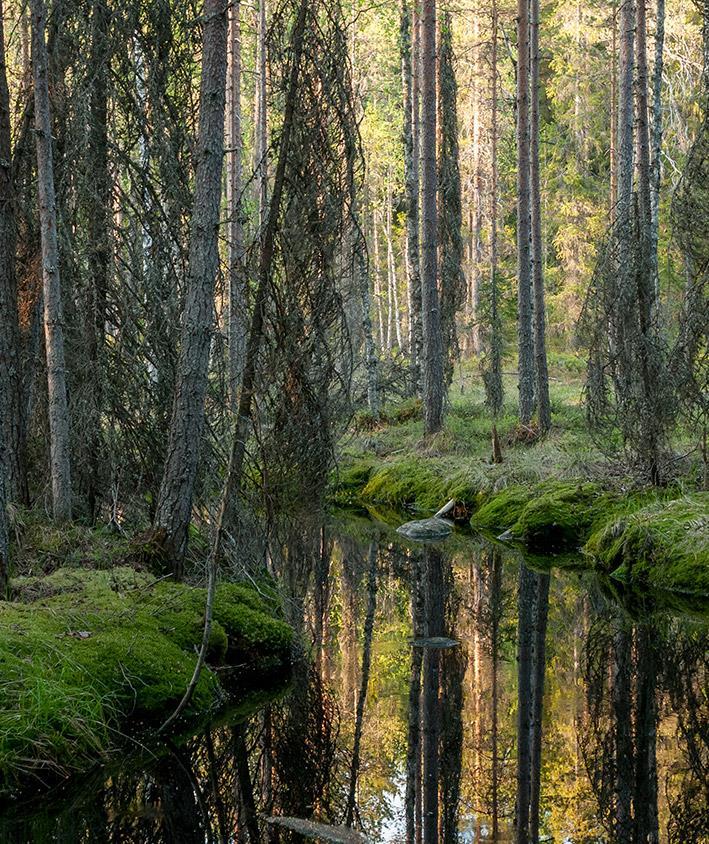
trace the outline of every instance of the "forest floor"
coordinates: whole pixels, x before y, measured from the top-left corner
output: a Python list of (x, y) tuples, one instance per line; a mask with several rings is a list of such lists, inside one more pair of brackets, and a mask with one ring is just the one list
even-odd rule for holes
[(674, 444), (678, 454), (688, 455), (674, 461), (671, 481), (661, 489), (650, 488), (604, 445), (593, 440), (586, 423), (583, 402), (584, 363), (572, 354), (550, 354), (550, 383), (553, 429), (544, 437), (517, 424), (515, 363), (505, 365), (505, 405), (496, 423), (503, 462), (492, 462), (492, 420), (484, 402), (482, 379), (469, 365), (458, 371), (451, 387), (444, 428), (432, 438), (424, 439), (420, 402), (409, 400), (385, 409), (380, 421), (364, 413), (355, 418), (349, 435), (342, 443), (337, 471), (333, 475), (331, 501), (338, 507), (363, 507), (387, 521), (400, 523), (404, 509), (423, 519), (453, 498), (458, 504), (457, 513), (467, 525), (496, 537), (503, 532), (533, 553), (583, 552), (588, 564), (635, 587), (672, 590), (709, 598), (709, 493), (700, 491), (702, 468), (688, 436)]
[[(11, 600), (0, 603), (0, 799), (7, 799), (33, 783), (46, 784), (109, 759), (119, 749), (134, 745), (136, 734), (142, 739), (159, 727), (176, 708), (190, 681), (202, 635), (206, 590), (158, 577), (143, 570), (136, 541), (101, 526), (54, 526), (32, 513), (16, 514), (16, 563), (22, 574), (11, 579)], [(271, 685), (290, 662), (292, 629), (284, 622), (276, 590), (265, 582), (256, 587), (224, 582), (217, 587), (207, 660), (190, 703), (177, 729), (190, 730), (234, 701), (243, 702), (251, 690)]]

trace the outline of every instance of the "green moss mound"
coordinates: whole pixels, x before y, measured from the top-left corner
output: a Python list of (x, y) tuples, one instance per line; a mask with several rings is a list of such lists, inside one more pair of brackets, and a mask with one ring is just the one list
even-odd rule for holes
[(361, 500), (396, 507), (414, 507), (433, 510), (445, 503), (446, 483), (440, 474), (420, 460), (412, 458), (384, 464), (381, 468), (374, 471), (361, 493)]
[(709, 597), (709, 493), (695, 493), (670, 501), (655, 502), (619, 516), (593, 532), (585, 546), (584, 551), (592, 556), (597, 567), (616, 578), (643, 588), (664, 589)]
[[(127, 722), (160, 723), (181, 698), (191, 678), (202, 633), (205, 590), (155, 579), (126, 567), (108, 571), (60, 569), (45, 578), (17, 578), (12, 591), (25, 602), (0, 602), (0, 787), (5, 792), (28, 776), (41, 777), (80, 770), (114, 748)], [(205, 714), (228, 697), (212, 668), (221, 664), (274, 665), (288, 659), (292, 633), (269, 600), (264, 600), (256, 591), (242, 585), (224, 584), (217, 588), (208, 660), (189, 708), (188, 717)]]
[(471, 519), (471, 526), (478, 530), (497, 531), (503, 531), (509, 529), (516, 523), (524, 508), (530, 500), (533, 492), (532, 488), (515, 485), (512, 485), (485, 497), (484, 501)]

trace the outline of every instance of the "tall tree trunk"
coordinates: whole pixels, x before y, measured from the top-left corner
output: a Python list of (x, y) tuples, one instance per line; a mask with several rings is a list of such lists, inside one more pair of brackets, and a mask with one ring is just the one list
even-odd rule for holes
[(530, 40), (529, 35), (529, 0), (518, 0), (517, 87), (517, 267), (518, 295), (518, 338), (519, 418), (522, 425), (530, 425), (534, 406), (534, 365), (532, 323), (531, 231), (530, 225), (530, 142), (529, 99)]
[(372, 215), (372, 226), (374, 253), (374, 294), (376, 302), (378, 325), (379, 347), (382, 351), (385, 347), (384, 317), (383, 310), (380, 254), (379, 241), (379, 235), (376, 210)]
[(3, 2), (0, 0), (0, 397), (0, 439), (3, 445), (0, 451), (0, 473), (5, 479), (5, 492), (7, 499), (17, 498), (27, 503), (27, 494), (23, 455), (22, 394), (22, 379), (15, 265), (16, 235), (15, 200), (12, 165), (10, 103), (6, 69)]
[(651, 238), (650, 255), (653, 262), (652, 274), (656, 284), (654, 295), (655, 301), (659, 303), (659, 279), (658, 256), (659, 222), (659, 201), (661, 178), (661, 163), (663, 131), (662, 83), (664, 60), (665, 9), (665, 0), (657, 0), (656, 17), (655, 52), (653, 79), (652, 126), (651, 141), (651, 183), (650, 187), (651, 205)]
[(543, 706), (546, 659), (545, 647), (549, 600), (550, 574), (534, 573), (536, 583), (533, 651), (532, 696), (531, 774), (530, 797), (530, 840), (536, 844), (539, 840), (541, 773)]
[(540, 80), (539, 33), (540, 15), (539, 0), (531, 0), (530, 7), (531, 20), (530, 31), (530, 72), (531, 94), (530, 125), (530, 167), (532, 250), (534, 313), (534, 346), (536, 399), (540, 431), (547, 432), (551, 426), (551, 413), (545, 331), (545, 297), (543, 269), (539, 136), (539, 96)]
[(406, 263), (409, 294), (409, 353), (410, 357), (409, 386), (411, 395), (419, 395), (421, 390), (422, 320), (421, 309), (421, 280), (419, 226), (419, 160), (418, 137), (418, 71), (418, 40), (417, 23), (412, 18), (409, 0), (401, 0), (400, 43), (402, 74), (404, 126), (403, 130), (406, 208)]
[(287, 161), (290, 149), (304, 38), (309, 6), (308, 0), (301, 0), (298, 14), (291, 37), (291, 62), (278, 155), (267, 219), (261, 240), (258, 282), (247, 342), (235, 426), (226, 478), (222, 492), (220, 507), (212, 554), (212, 563), (216, 566), (225, 527), (236, 520), (242, 480), (243, 466), (254, 398), (257, 361), (263, 337), (263, 331), (270, 288), (276, 234), (280, 216)]
[[(617, 145), (618, 165), (617, 185), (618, 197), (618, 216), (621, 220), (629, 217), (632, 201), (633, 166), (633, 80), (634, 58), (634, 33), (635, 27), (634, 0), (621, 0), (619, 29), (620, 33), (618, 85), (618, 141)], [(623, 255), (620, 260), (623, 267)]]
[(637, 193), (638, 197), (639, 229), (641, 242), (642, 265), (640, 269), (640, 304), (643, 311), (641, 318), (649, 326), (654, 308), (654, 298), (656, 287), (655, 279), (650, 277), (656, 262), (651, 258), (652, 240), (651, 230), (652, 225), (651, 171), (648, 87), (646, 0), (636, 0), (636, 63), (637, 67), (636, 88)]
[(369, 681), (373, 632), (376, 607), (377, 581), (377, 542), (371, 542), (369, 549), (369, 560), (367, 589), (368, 601), (364, 627), (364, 637), (360, 687), (357, 703), (348, 796), (345, 817), (345, 825), (350, 828), (354, 821), (354, 814), (356, 803), (356, 790), (360, 761), (361, 740), (363, 727), (363, 720)]
[(258, 814), (254, 797), (253, 785), (249, 768), (246, 741), (246, 724), (242, 723), (233, 727), (233, 742), (235, 769), (241, 805), (244, 816), (250, 844), (258, 844), (261, 840), (258, 822)]
[(423, 364), (424, 420), (425, 433), (429, 436), (442, 428), (444, 391), (443, 364), (443, 344), (440, 307), (437, 280), (438, 257), (437, 252), (437, 177), (436, 154), (437, 129), (436, 52), (436, 0), (422, 0), (421, 52), (422, 100), (421, 152), (422, 166), (422, 301), (424, 350)]
[(46, 14), (43, 0), (31, 0), (35, 114), (39, 204), (42, 248), (45, 346), (47, 365), (48, 391), (48, 409), (50, 436), (50, 456), (54, 519), (58, 522), (70, 521), (72, 512), (72, 492), (70, 462), (69, 412), (68, 408), (62, 315), (62, 305), (52, 151), (52, 138), (48, 80), (48, 61), (45, 37)]
[(213, 295), (218, 262), (218, 235), (222, 170), (227, 52), (227, 20), (226, 7), (221, 0), (204, 0), (203, 51), (200, 102), (199, 132), (196, 155), (195, 189), (190, 234), (187, 294), (182, 321), (182, 336), (167, 454), (154, 522), (155, 529), (164, 534), (160, 538), (164, 552), (172, 559), (176, 577), (181, 577), (199, 458), (208, 376), (209, 355), (214, 317)]
[(233, 414), (237, 411), (238, 393), (242, 372), (246, 330), (248, 318), (246, 282), (243, 263), (244, 242), (241, 195), (242, 187), (242, 158), (243, 152), (241, 98), (241, 0), (235, 0), (229, 11), (229, 44), (227, 94), (227, 177), (226, 183), (228, 227), (227, 252), (229, 291), (228, 326), (229, 360), (228, 378), (230, 406)]
[(397, 287), (396, 266), (393, 245), (392, 218), (392, 195), (391, 180), (389, 176), (387, 187), (387, 200), (386, 227), (385, 231), (387, 243), (388, 272), (390, 291), (390, 305), (391, 309), (390, 322), (393, 320), (393, 324), (397, 346), (400, 351), (403, 349), (399, 306), (399, 296)]
[(658, 793), (656, 747), (657, 736), (656, 675), (656, 665), (652, 631), (647, 624), (640, 624), (636, 629), (636, 645), (637, 663), (635, 672), (637, 687), (637, 701), (635, 721), (636, 744), (635, 751), (636, 766), (635, 789), (635, 841), (639, 844), (659, 844), (658, 801)]
[[(631, 702), (631, 654), (632, 642), (628, 631), (621, 626), (615, 635), (613, 672), (613, 717), (615, 728), (615, 765), (616, 771), (615, 794), (614, 829), (616, 841), (632, 842), (633, 828), (632, 813), (633, 775), (633, 754)], [(625, 623), (620, 619), (619, 626)]]
[(482, 47), (480, 43), (480, 14), (476, 11), (473, 18), (473, 76), (471, 88), (472, 106), (472, 183), (469, 261), (470, 283), (468, 297), (469, 313), (471, 324), (471, 346), (473, 354), (477, 355), (481, 352), (480, 323), (481, 275), (483, 251), (482, 237), (484, 192), (483, 187), (483, 160), (481, 138), (482, 112), (482, 103), (481, 66), (480, 55)]
[(353, 219), (353, 230), (355, 257), (355, 267), (360, 295), (362, 317), (361, 317), (365, 348), (365, 364), (367, 372), (368, 403), (369, 411), (373, 416), (378, 417), (380, 412), (379, 360), (373, 334), (369, 266), (366, 254), (366, 245), (365, 236), (362, 230), (358, 211), (354, 180), (351, 177), (352, 193), (351, 203)]
[(618, 199), (618, 186), (617, 182), (618, 172), (617, 150), (618, 132), (618, 70), (617, 51), (618, 11), (617, 0), (613, 0), (611, 7), (611, 38), (610, 61), (610, 128), (609, 151), (610, 177), (610, 220), (612, 224), (615, 219), (615, 209)]
[[(421, 712), (420, 708), (421, 690), (422, 648), (412, 648), (408, 704), (408, 729), (406, 771), (406, 844), (420, 844), (421, 838), (420, 818), (421, 798), (420, 768), (421, 762)], [(421, 574), (421, 562), (415, 551), (411, 556), (412, 576), (412, 592), (411, 599), (413, 638), (418, 639), (424, 636), (423, 620), (424, 616), (424, 593)]]
[(500, 413), (503, 401), (502, 366), (502, 328), (498, 305), (497, 269), (498, 257), (497, 229), (498, 221), (498, 165), (497, 158), (498, 136), (498, 35), (499, 14), (497, 0), (492, 0), (491, 17), (491, 52), (490, 75), (491, 107), (491, 143), (490, 220), (490, 321), (487, 328), (489, 337), (486, 351), (488, 359), (484, 371), (484, 383), (487, 403), (495, 418)]
[(501, 582), (502, 573), (501, 568), (502, 563), (499, 549), (493, 546), (491, 553), (491, 587), (490, 591), (491, 635), (491, 767), (491, 793), (492, 839), (495, 843), (499, 838), (499, 731), (498, 727), (499, 693), (498, 687), (499, 667), (499, 631), (502, 614), (502, 605)]
[(259, 220), (261, 228), (265, 224), (267, 212), (268, 178), (267, 104), (266, 19), (266, 0), (258, 0), (257, 46), (257, 101), (256, 142), (255, 146), (257, 158), (256, 184), (258, 192)]
[(521, 561), (519, 575), (518, 608), (518, 707), (517, 730), (517, 781), (516, 804), (516, 844), (528, 844), (530, 840), (530, 823), (532, 724), (533, 712), (532, 689), (532, 680), (534, 633), (535, 575), (530, 571), (525, 564)]
[[(435, 647), (425, 647), (423, 655), (422, 704), (423, 809), (423, 844), (439, 844), (439, 791), (440, 769), (439, 746), (441, 719), (439, 694), (440, 682), (441, 650)], [(430, 546), (426, 548), (425, 627), (425, 637), (443, 636), (443, 608), (444, 598), (442, 566), (442, 558), (439, 550)]]
[(90, 247), (91, 287), (86, 329), (90, 384), (87, 426), (86, 479), (86, 491), (88, 510), (92, 520), (97, 518), (103, 484), (105, 450), (101, 424), (103, 401), (104, 351), (107, 297), (111, 259), (110, 229), (111, 185), (108, 156), (108, 110), (109, 38), (110, 13), (105, 0), (96, 0), (92, 9), (92, 65), (94, 72), (90, 103), (89, 138), (90, 156), (90, 191), (87, 211)]

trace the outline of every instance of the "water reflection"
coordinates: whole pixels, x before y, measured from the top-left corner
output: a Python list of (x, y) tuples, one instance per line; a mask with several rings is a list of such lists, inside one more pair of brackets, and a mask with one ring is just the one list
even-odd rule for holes
[(334, 526), (299, 525), (269, 562), (286, 584), (286, 613), (307, 644), (286, 696), (185, 742), (162, 748), (159, 758), (141, 753), (109, 771), (99, 771), (78, 788), (27, 807), (9, 807), (0, 821), (0, 840), (21, 842), (286, 842), (306, 840), (298, 833), (263, 823), (267, 816), (286, 816), (363, 829), (374, 842), (568, 841), (573, 842), (700, 842), (708, 837), (709, 734), (706, 692), (707, 626), (696, 619), (661, 614), (634, 619), (595, 579), (571, 573), (537, 571), (507, 548), (458, 535), (440, 545), (406, 545), (383, 526), (363, 520)]

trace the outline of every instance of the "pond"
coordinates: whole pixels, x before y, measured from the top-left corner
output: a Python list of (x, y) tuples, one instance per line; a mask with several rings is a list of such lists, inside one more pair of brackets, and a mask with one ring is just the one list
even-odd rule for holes
[[(319, 841), (430, 842), (513, 841), (518, 789), (522, 815), (533, 811), (538, 780), (540, 840), (560, 842), (651, 841), (654, 827), (664, 843), (708, 841), (709, 723), (706, 692), (707, 624), (700, 610), (658, 597), (641, 601), (573, 565), (575, 560), (524, 559), (518, 551), (478, 536), (458, 532), (439, 544), (409, 543), (380, 521), (353, 517), (299, 533), (283, 546), (287, 613), (308, 646), (285, 688), (268, 690), (225, 716), (204, 733), (157, 747), (139, 747), (80, 782), (10, 808), (0, 820), (0, 840), (10, 842), (287, 842), (317, 835), (316, 825), (296, 832), (265, 820), (277, 815), (332, 825)], [(347, 836), (343, 824), (365, 834)]]

